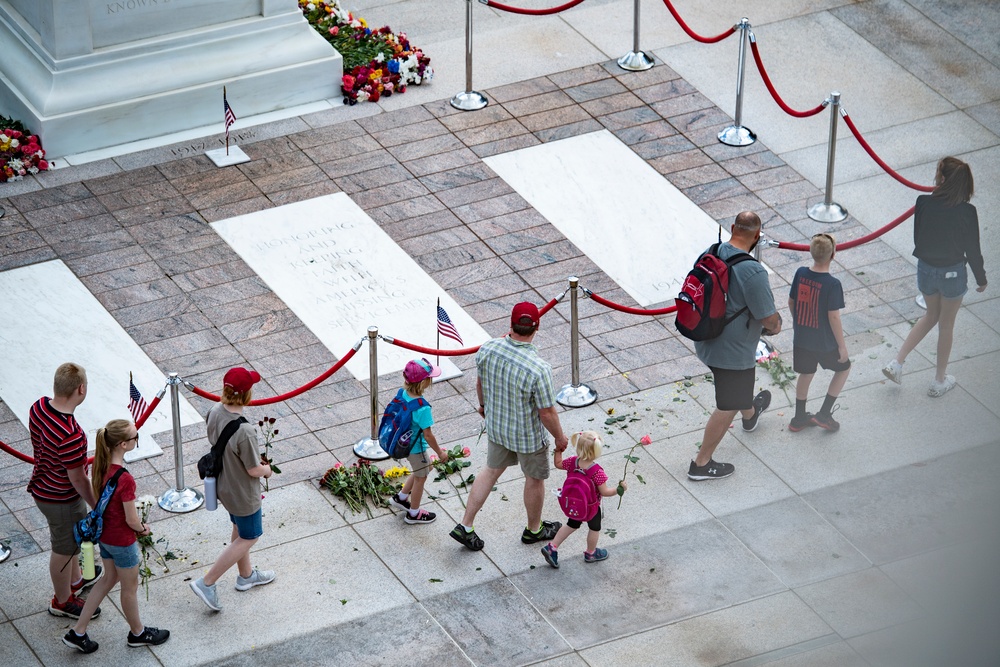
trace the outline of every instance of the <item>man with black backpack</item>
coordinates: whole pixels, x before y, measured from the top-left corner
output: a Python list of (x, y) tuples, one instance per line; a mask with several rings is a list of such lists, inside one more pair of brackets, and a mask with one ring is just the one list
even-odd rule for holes
[(728, 291), (726, 297), (726, 324), (716, 337), (695, 341), (696, 356), (712, 370), (716, 395), (716, 409), (710, 416), (703, 435), (701, 447), (689, 467), (688, 478), (697, 481), (728, 477), (736, 470), (732, 464), (713, 461), (712, 455), (731, 425), (737, 413), (741, 413), (743, 431), (755, 431), (760, 414), (770, 405), (771, 395), (766, 389), (754, 396), (755, 374), (755, 353), (761, 333), (772, 335), (781, 332), (781, 318), (776, 309), (766, 270), (756, 261), (734, 261), (738, 255), (750, 253), (761, 237), (761, 221), (758, 215), (747, 210), (738, 214), (731, 228), (731, 240), (715, 247), (715, 255), (728, 265)]

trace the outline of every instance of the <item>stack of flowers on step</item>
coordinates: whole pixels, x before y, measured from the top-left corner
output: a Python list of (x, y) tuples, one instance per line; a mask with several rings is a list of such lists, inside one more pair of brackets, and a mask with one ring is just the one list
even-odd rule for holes
[(18, 121), (0, 116), (0, 183), (23, 180), (23, 176), (36, 174), (49, 168), (48, 162), (44, 159), (45, 153), (41, 147), (39, 137), (32, 134)]
[(433, 69), (429, 66), (430, 58), (410, 44), (405, 33), (394, 34), (388, 26), (372, 30), (365, 20), (343, 9), (335, 2), (314, 2), (299, 0), (299, 5), (309, 22), (342, 55), (344, 73), (341, 83), (346, 105), (367, 101), (377, 102), (381, 97), (404, 93), (408, 85), (419, 85), (433, 79)]
[(372, 515), (372, 507), (389, 507), (387, 498), (397, 493), (402, 486), (393, 483), (381, 469), (365, 459), (348, 466), (338, 462), (326, 472), (321, 481), (321, 485), (344, 501), (352, 513), (365, 512), (370, 519)]

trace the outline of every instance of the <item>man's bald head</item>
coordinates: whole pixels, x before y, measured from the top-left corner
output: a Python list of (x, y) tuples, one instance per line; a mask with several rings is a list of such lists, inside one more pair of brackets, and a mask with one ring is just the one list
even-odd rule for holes
[(738, 214), (735, 219), (734, 226), (734, 234), (742, 231), (744, 236), (754, 236), (761, 228), (761, 221), (758, 215), (751, 211), (745, 211)]

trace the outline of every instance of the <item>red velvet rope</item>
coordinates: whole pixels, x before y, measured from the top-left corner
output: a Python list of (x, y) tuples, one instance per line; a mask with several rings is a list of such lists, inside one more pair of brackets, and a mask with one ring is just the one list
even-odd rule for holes
[(752, 52), (754, 59), (765, 85), (775, 101), (782, 110), (793, 117), (804, 118), (818, 114), (825, 108), (826, 104), (822, 103), (818, 106), (812, 109), (805, 111), (797, 111), (786, 104), (778, 94), (763, 65), (755, 39), (751, 39), (750, 43)]
[(934, 186), (922, 186), (903, 177), (886, 164), (874, 151), (868, 143), (862, 136), (847, 113), (843, 111), (842, 115), (846, 124), (861, 146), (884, 171), (899, 182), (915, 190), (926, 192), (934, 192)]
[[(136, 428), (140, 429), (150, 416), (160, 402), (162, 395), (157, 395), (149, 404), (146, 411), (140, 417), (136, 422)], [(14, 449), (0, 440), (0, 449), (25, 462), (34, 465), (36, 461), (31, 457)], [(93, 462), (93, 457), (87, 458), (87, 466)]]
[(738, 30), (735, 26), (731, 27), (726, 31), (718, 35), (711, 37), (705, 37), (698, 34), (693, 31), (682, 18), (673, 6), (670, 0), (663, 0), (665, 5), (679, 25), (692, 39), (702, 43), (716, 43), (726, 38)]
[[(354, 356), (360, 347), (358, 346), (352, 348), (336, 363), (329, 369), (313, 380), (298, 388), (277, 396), (253, 400), (248, 405), (255, 406), (274, 404), (294, 397), (316, 386), (334, 374)], [(185, 386), (191, 391), (197, 395), (212, 401), (218, 402), (220, 397), (185, 381)]]
[[(883, 227), (864, 236), (842, 243), (836, 245), (837, 251), (853, 248), (881, 236), (899, 225), (914, 213), (915, 207), (910, 207), (909, 209)], [(809, 251), (809, 245), (803, 244), (784, 242), (780, 242), (778, 248), (804, 251)]]
[(492, 0), (488, 0), (485, 4), (492, 8), (512, 13), (526, 15), (549, 15), (558, 13), (581, 4), (585, 0), (573, 0), (557, 7), (546, 9), (528, 9), (515, 7), (497, 3)]
[(631, 314), (652, 316), (672, 313), (677, 310), (676, 304), (671, 306), (659, 309), (644, 309), (625, 306), (615, 303), (604, 298), (587, 290), (589, 297), (596, 302), (617, 311)]
[[(425, 347), (390, 337), (385, 337), (384, 340), (389, 343), (407, 349), (424, 354), (446, 356), (460, 356), (474, 354), (479, 350), (480, 346), (466, 348), (454, 350), (448, 350)], [(564, 296), (564, 292), (546, 303), (539, 311), (540, 316), (543, 316), (557, 304), (560, 299)]]

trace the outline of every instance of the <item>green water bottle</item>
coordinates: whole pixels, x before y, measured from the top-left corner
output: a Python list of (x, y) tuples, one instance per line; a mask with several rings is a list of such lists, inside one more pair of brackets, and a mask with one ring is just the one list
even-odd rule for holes
[(82, 570), (84, 579), (93, 579), (96, 575), (95, 571), (94, 552), (94, 544), (89, 541), (84, 541), (81, 546), (83, 557), (83, 563)]

